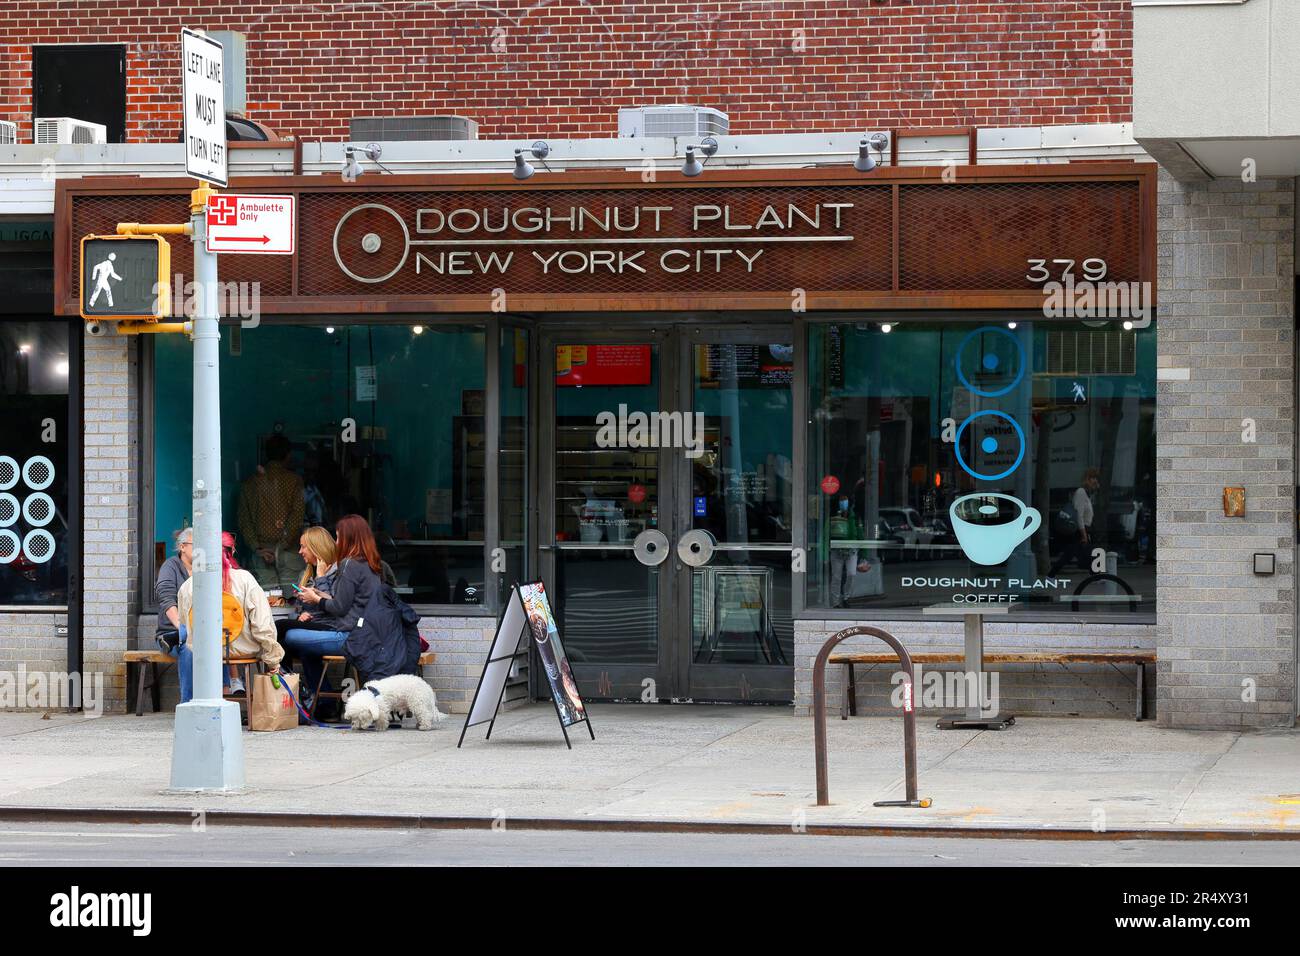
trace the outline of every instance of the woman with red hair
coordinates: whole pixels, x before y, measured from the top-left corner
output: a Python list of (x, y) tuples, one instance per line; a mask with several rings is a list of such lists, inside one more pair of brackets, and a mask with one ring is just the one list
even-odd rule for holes
[[(299, 592), (303, 605), (316, 607), (313, 622), (317, 629), (291, 628), (284, 634), (285, 648), (302, 660), (304, 673), (304, 695), (314, 694), (323, 670), (322, 657), (341, 655), (344, 644), (382, 583), (382, 564), (372, 531), (365, 519), (358, 515), (348, 515), (340, 518), (335, 529), (337, 573), (332, 594), (323, 593), (310, 586)], [(308, 700), (307, 707), (315, 704), (314, 700)]]

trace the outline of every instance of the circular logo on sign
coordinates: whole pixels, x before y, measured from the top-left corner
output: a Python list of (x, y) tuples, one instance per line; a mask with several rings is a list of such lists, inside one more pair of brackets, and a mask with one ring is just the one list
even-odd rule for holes
[[(957, 376), (962, 385), (978, 396), (997, 397), (1008, 393), (1022, 380), (1026, 363), (1024, 350), (1018, 338), (1005, 328), (993, 326), (982, 326), (967, 334), (959, 343), (954, 362)], [(973, 373), (998, 380), (1005, 379), (1007, 383), (998, 388), (984, 389), (973, 384), (967, 374), (966, 361), (967, 346), (978, 339), (981, 344), (978, 367), (969, 369)], [(994, 337), (988, 342), (984, 338), (986, 334)]]
[(627, 495), (628, 499), (633, 503), (639, 504), (645, 501), (647, 494), (646, 486), (639, 484), (633, 484), (628, 488)]
[[(968, 474), (979, 480), (992, 481), (1007, 477), (1018, 468), (1024, 457), (1026, 444), (1024, 431), (1014, 418), (1001, 411), (987, 410), (969, 415), (958, 428), (954, 448), (958, 463)], [(985, 417), (990, 417), (1003, 420), (1011, 425), (1018, 443), (1018, 448), (1014, 461), (1008, 468), (995, 474), (985, 474), (973, 470), (966, 461), (961, 450), (962, 434), (973, 421)], [(990, 434), (980, 441), (980, 449), (987, 455), (993, 455), (1003, 451), (1003, 440)]]
[(830, 495), (834, 494), (840, 489), (840, 483), (837, 477), (833, 475), (827, 475), (820, 481), (820, 486), (824, 493)]
[[(367, 203), (356, 206), (341, 217), (333, 233), (333, 252), (339, 268), (350, 278), (363, 283), (381, 283), (393, 277), (402, 268), (409, 254), (410, 235), (406, 224), (399, 214), (389, 206), (375, 203)], [(348, 249), (360, 249), (371, 256), (379, 256), (378, 260), (363, 260), (369, 271), (374, 268), (378, 275), (363, 275), (350, 269), (345, 263), (341, 247)], [(392, 232), (394, 221), (401, 238), (400, 244), (384, 255), (378, 255), (385, 244), (380, 240), (379, 231)], [(356, 221), (349, 224), (355, 216)]]

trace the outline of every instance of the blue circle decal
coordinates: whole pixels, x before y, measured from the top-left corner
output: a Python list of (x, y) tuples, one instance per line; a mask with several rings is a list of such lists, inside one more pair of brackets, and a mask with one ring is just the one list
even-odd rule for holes
[[(1024, 458), (1027, 443), (1023, 429), (1015, 419), (1003, 412), (994, 410), (986, 410), (971, 414), (959, 426), (954, 444), (954, 450), (958, 463), (969, 475), (978, 480), (990, 481), (999, 480), (1012, 474), (1020, 465)], [(962, 455), (961, 444), (963, 433), (970, 423), (976, 419), (985, 416), (990, 416), (1002, 419), (1011, 424), (1019, 441), (1019, 450), (1015, 461), (1005, 470), (996, 474), (982, 474), (972, 469)], [(997, 447), (997, 441), (990, 436), (981, 441), (981, 447), (988, 454)], [(988, 448), (992, 441), (994, 449)]]
[[(982, 326), (967, 334), (959, 343), (954, 360), (956, 374), (961, 384), (975, 394), (984, 397), (997, 397), (1008, 393), (1019, 384), (1023, 377), (1026, 364), (1025, 352), (1017, 336), (1007, 329), (995, 326)], [(1010, 383), (998, 390), (984, 390), (977, 387), (970, 382), (962, 368), (962, 356), (967, 345), (975, 338), (985, 332), (1005, 336), (1016, 349), (1017, 363), (1014, 376)], [(986, 370), (993, 372), (1001, 362), (996, 355), (989, 353), (984, 356), (981, 363)]]

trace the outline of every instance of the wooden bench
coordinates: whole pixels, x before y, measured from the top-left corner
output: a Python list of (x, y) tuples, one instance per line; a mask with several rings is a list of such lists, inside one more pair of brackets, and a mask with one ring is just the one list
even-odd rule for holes
[[(127, 686), (131, 685), (133, 667), (138, 669), (136, 699), (136, 716), (142, 716), (146, 688), (151, 690), (152, 711), (156, 713), (161, 709), (161, 678), (167, 667), (176, 665), (177, 658), (158, 649), (148, 650), (129, 650), (124, 652), (123, 659), (127, 667)], [(240, 657), (222, 661), (222, 666), (235, 665), (244, 679), (246, 691), (242, 697), (233, 697), (227, 694), (223, 698), (238, 702), (242, 711), (246, 711), (251, 690), (253, 673), (259, 663), (257, 659)]]
[[(988, 652), (983, 655), (983, 664), (1051, 664), (1064, 666), (1070, 664), (1108, 664), (1112, 666), (1127, 664), (1136, 665), (1136, 721), (1145, 720), (1145, 699), (1146, 667), (1156, 662), (1156, 652), (1152, 650), (1131, 649), (1122, 651), (1007, 652)], [(832, 653), (828, 660), (832, 664), (846, 665), (845, 700), (847, 704), (847, 714), (842, 708), (841, 719), (856, 715), (856, 689), (854, 685), (854, 666), (860, 664), (871, 665), (898, 664), (898, 656), (887, 652), (853, 653)], [(925, 665), (964, 664), (964, 654), (957, 652), (919, 652), (911, 655), (913, 663)]]
[[(176, 665), (177, 658), (156, 649), (128, 651), (124, 652), (123, 658), (127, 668), (127, 685), (129, 690), (132, 682), (133, 667), (138, 671), (136, 697), (136, 716), (143, 715), (145, 688), (151, 689), (152, 710), (156, 713), (161, 709), (160, 689), (161, 685), (161, 677), (167, 666)], [(160, 664), (164, 670), (159, 670)]]
[[(320, 677), (312, 698), (312, 706), (308, 714), (314, 717), (316, 709), (322, 699), (343, 700), (343, 690), (335, 691), (321, 691), (330, 666), (335, 664), (344, 665), (345, 677), (350, 676), (359, 689), (360, 679), (354, 667), (346, 664), (346, 658), (341, 655), (322, 655), (323, 664)], [(436, 661), (436, 653), (430, 650), (421, 653), (416, 666), (421, 668)]]
[[(137, 669), (136, 684), (136, 716), (142, 716), (146, 689), (151, 691), (152, 711), (156, 713), (161, 709), (161, 678), (167, 667), (177, 664), (177, 658), (158, 649), (148, 650), (129, 650), (124, 652), (123, 659), (127, 667), (127, 685), (129, 690), (132, 682), (132, 668)], [(239, 667), (245, 678), (246, 693), (241, 697), (225, 697), (240, 703), (242, 709), (246, 709), (251, 692), (253, 671), (259, 662), (251, 658), (232, 658), (221, 665), (233, 664)], [(420, 654), (418, 666), (423, 667), (436, 661), (436, 652), (427, 651)], [(324, 656), (325, 667), (322, 671), (322, 683), (329, 664), (345, 662), (343, 656)], [(325, 692), (325, 698), (341, 699), (341, 693)], [(318, 683), (317, 698), (320, 696)]]

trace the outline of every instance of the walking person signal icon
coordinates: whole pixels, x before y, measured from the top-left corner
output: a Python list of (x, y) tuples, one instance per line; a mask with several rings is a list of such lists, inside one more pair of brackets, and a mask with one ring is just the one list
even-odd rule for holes
[(80, 260), (81, 314), (85, 319), (106, 318), (154, 321), (170, 314), (170, 245), (159, 235), (114, 236), (87, 236), (82, 239)]

